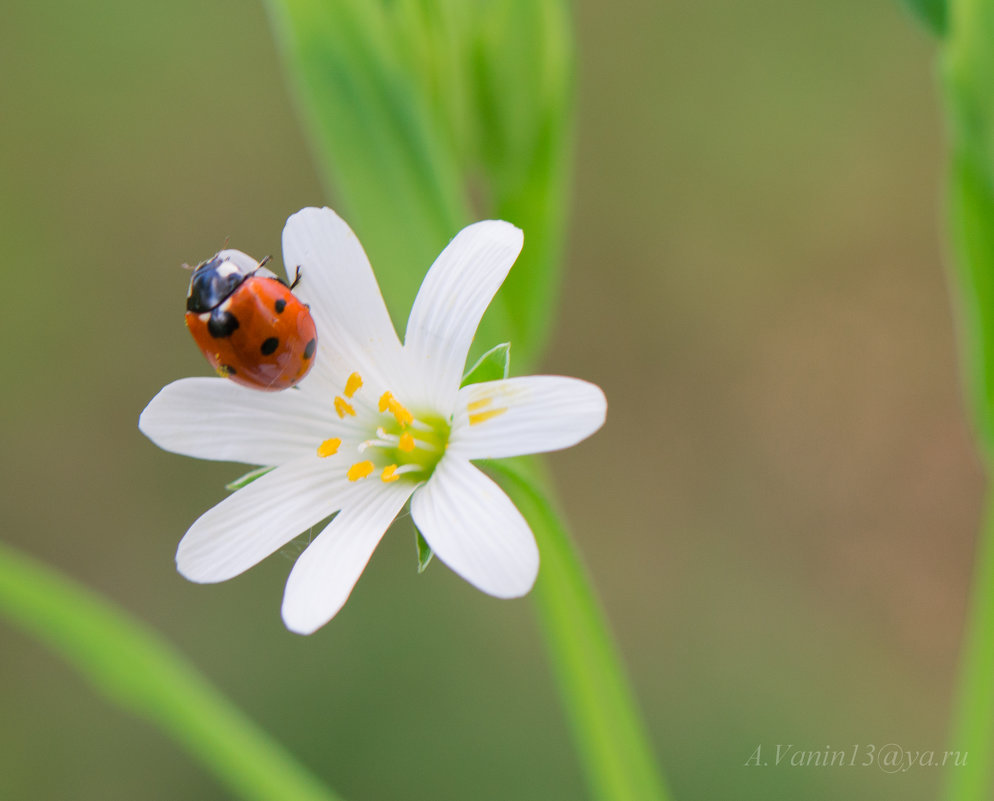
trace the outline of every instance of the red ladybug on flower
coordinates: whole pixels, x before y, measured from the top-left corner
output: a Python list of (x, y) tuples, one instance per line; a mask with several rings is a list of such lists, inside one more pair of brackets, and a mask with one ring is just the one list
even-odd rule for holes
[(202, 352), (218, 374), (246, 387), (267, 391), (278, 391), (292, 387), (307, 375), (313, 364), (317, 341), (315, 325), (308, 308), (291, 291), (300, 280), (299, 270), (289, 286), (261, 263), (241, 251), (227, 248), (196, 267), (191, 278), (187, 299), (186, 324)]

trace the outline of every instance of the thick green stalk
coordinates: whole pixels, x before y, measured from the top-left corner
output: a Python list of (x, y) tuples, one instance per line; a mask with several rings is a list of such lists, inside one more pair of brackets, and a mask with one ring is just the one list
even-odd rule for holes
[(339, 798), (301, 765), (287, 751), (215, 690), (197, 671), (158, 636), (88, 590), (0, 542), (0, 614), (60, 654), (110, 700), (153, 723), (185, 749), (237, 797), (251, 801), (335, 801)]
[(594, 799), (606, 801), (665, 801), (669, 798), (618, 652), (587, 575), (569, 535), (543, 487), (547, 485), (537, 461), (504, 462), (486, 464), (527, 519), (538, 541), (542, 563), (533, 595), (546, 644), (580, 758)]

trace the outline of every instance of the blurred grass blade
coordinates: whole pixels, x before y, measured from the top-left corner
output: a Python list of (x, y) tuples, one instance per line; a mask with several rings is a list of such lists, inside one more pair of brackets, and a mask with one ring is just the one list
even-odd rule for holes
[(491, 194), (491, 215), (513, 222), (525, 231), (525, 247), (500, 294), (513, 312), (515, 324), (508, 337), (516, 348), (516, 359), (524, 369), (532, 365), (550, 330), (558, 290), (573, 153), (574, 52), (569, 6), (564, 0), (504, 0), (483, 3), (475, 63), (475, 103), (481, 161)]
[(945, 798), (949, 801), (988, 801), (991, 797), (992, 764), (991, 755), (994, 751), (994, 634), (994, 488), (990, 488), (984, 522), (980, 533), (974, 569), (973, 587), (964, 639), (951, 736), (948, 749), (965, 756), (963, 763), (946, 771)]
[(600, 801), (664, 801), (669, 798), (622, 664), (586, 574), (568, 534), (552, 505), (538, 488), (544, 485), (538, 460), (516, 460), (482, 463), (496, 478), (531, 525), (542, 557), (539, 575), (533, 593), (545, 639), (584, 771), (594, 798)]
[(989, 0), (953, 0), (951, 8), (955, 24), (949, 30), (943, 55), (943, 73), (946, 92), (951, 146), (949, 202), (949, 221), (961, 314), (965, 369), (974, 416), (985, 454), (989, 459), (994, 453), (994, 3)]
[(221, 695), (200, 674), (159, 637), (93, 593), (0, 542), (0, 613), (29, 634), (55, 650), (110, 700), (151, 722), (183, 747), (237, 797), (250, 801), (337, 801), (338, 797), (322, 784), (278, 744)]
[(947, 0), (900, 0), (934, 35), (941, 37), (945, 35), (947, 28)]
[(477, 219), (499, 216), (524, 229), (527, 242), (519, 262), (482, 321), (476, 342), (513, 341), (522, 369), (537, 357), (551, 317), (562, 246), (571, 133), (572, 48), (564, 0), (265, 0), (300, 109), (328, 189), (340, 198), (340, 207), (367, 250), (399, 331), (430, 262), (462, 227)]
[[(951, 143), (948, 210), (963, 353), (963, 367), (979, 444), (990, 471), (994, 464), (994, 0), (951, 0), (948, 4), (942, 65)], [(946, 798), (950, 801), (986, 801), (993, 796), (991, 761), (994, 750), (994, 514), (989, 506), (977, 547), (976, 564), (963, 646), (950, 747), (967, 755), (966, 763), (946, 773)], [(988, 504), (994, 503), (994, 482), (988, 489)]]
[(396, 323), (403, 321), (426, 269), (445, 244), (471, 218), (457, 162), (444, 141), (414, 76), (405, 68), (390, 27), (392, 13), (378, 0), (268, 0), (267, 5), (296, 92), (299, 107), (329, 189), (333, 187), (343, 202), (345, 215), (367, 250)]

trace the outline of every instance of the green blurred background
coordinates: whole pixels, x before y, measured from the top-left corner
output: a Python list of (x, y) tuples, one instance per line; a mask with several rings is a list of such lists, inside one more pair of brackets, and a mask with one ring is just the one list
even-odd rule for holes
[[(608, 423), (599, 436), (552, 459), (564, 503), (626, 658), (653, 738), (678, 799), (932, 799), (944, 769), (744, 767), (757, 745), (814, 750), (895, 743), (907, 749), (943, 749), (983, 482), (959, 394), (952, 318), (938, 231), (942, 149), (932, 43), (895, 2), (583, 2), (576, 6), (580, 63), (577, 168), (563, 301), (545, 369), (598, 381), (611, 401)], [(158, 451), (136, 429), (139, 410), (168, 380), (209, 371), (181, 323), (187, 276), (180, 268), (230, 243), (257, 256), (278, 253), (282, 221), (301, 206), (327, 202), (294, 116), (261, 5), (231, 0), (38, 4), (7, 0), (0, 35), (0, 233), (4, 262), (2, 441), (3, 537), (112, 598), (167, 636), (247, 712), (349, 799), (576, 799), (584, 792), (528, 600), (498, 603), (436, 565), (418, 577), (410, 522), (402, 520), (385, 539), (343, 613), (317, 635), (304, 639), (284, 631), (278, 609), (290, 558), (278, 555), (233, 582), (207, 588), (186, 583), (173, 569), (174, 547), (191, 521), (220, 498), (241, 467), (197, 462)], [(211, 776), (151, 727), (108, 706), (66, 664), (0, 621), (0, 799), (211, 799), (225, 796)]]

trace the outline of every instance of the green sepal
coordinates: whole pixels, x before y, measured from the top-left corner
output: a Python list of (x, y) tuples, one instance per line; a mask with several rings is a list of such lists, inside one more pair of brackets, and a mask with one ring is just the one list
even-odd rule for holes
[(225, 490), (234, 491), (242, 488), (274, 469), (274, 467), (260, 467), (252, 470), (231, 482), (225, 485)]
[(503, 343), (492, 348), (483, 355), (463, 377), (460, 387), (483, 382), (505, 379), (509, 376), (510, 364), (510, 343)]
[(418, 573), (420, 574), (424, 572), (433, 558), (433, 552), (431, 548), (423, 537), (420, 531), (416, 530), (416, 545), (418, 557)]

